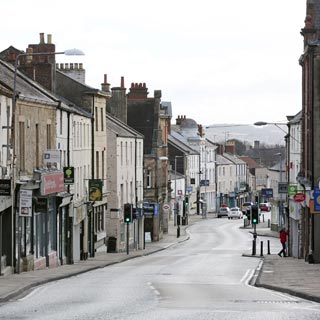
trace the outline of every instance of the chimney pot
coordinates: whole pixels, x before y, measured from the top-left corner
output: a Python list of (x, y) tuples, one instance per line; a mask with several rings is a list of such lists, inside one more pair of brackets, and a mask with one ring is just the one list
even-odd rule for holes
[(44, 44), (45, 43), (44, 40), (44, 33), (40, 33), (40, 44)]
[(121, 88), (124, 88), (124, 78), (125, 77), (121, 76)]
[(47, 36), (47, 42), (48, 44), (52, 44), (52, 36), (53, 35), (49, 34)]

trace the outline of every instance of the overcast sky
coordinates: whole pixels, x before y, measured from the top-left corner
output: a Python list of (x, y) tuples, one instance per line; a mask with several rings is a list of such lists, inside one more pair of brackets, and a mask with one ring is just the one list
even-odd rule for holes
[(56, 45), (56, 51), (62, 51), (72, 48), (77, 48), (86, 52), (84, 57), (57, 56), (57, 62), (83, 62), (86, 70), (86, 84), (99, 89), (105, 73), (112, 87), (120, 85), (120, 79), (123, 75), (128, 90), (132, 82), (146, 83), (151, 98), (154, 94), (154, 90), (162, 90), (162, 101), (171, 101), (173, 109), (173, 120), (179, 115), (185, 115), (204, 125), (219, 123), (230, 123), (247, 124), (262, 120), (269, 122), (277, 122), (285, 120), (287, 115), (295, 115), (301, 108), (301, 68), (297, 62), (303, 50), (303, 39), (299, 32), (304, 25), (306, 6), (306, 0), (168, 0), (155, 1), (149, 0), (109, 0), (78, 1), (70, 0), (49, 2), (37, 0), (30, 1), (12, 0), (1, 3), (1, 20), (2, 30), (0, 52), (11, 45), (24, 51), (28, 44), (39, 43), (39, 33), (52, 34), (52, 40)]

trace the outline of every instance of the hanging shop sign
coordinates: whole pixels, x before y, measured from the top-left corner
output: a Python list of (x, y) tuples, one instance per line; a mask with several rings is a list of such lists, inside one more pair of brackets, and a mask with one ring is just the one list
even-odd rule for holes
[(102, 201), (102, 180), (98, 179), (93, 179), (89, 180), (89, 201)]
[(293, 197), (294, 201), (299, 202), (303, 202), (305, 199), (305, 194), (303, 193), (296, 193)]
[(62, 172), (58, 172), (60, 173), (42, 174), (41, 177), (41, 195), (46, 195), (63, 191), (64, 189), (64, 176)]
[(11, 180), (9, 179), (0, 179), (0, 196), (10, 196), (11, 194)]
[(19, 216), (30, 217), (32, 216), (32, 190), (22, 190), (24, 189), (20, 190), (20, 195), (19, 212)]
[(74, 184), (74, 167), (65, 167), (63, 168), (64, 178), (64, 184), (71, 185), (69, 184)]

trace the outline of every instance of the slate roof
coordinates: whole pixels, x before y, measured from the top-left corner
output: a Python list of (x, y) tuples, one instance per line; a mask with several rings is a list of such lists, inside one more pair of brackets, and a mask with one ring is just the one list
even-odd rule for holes
[(249, 169), (261, 168), (264, 166), (259, 165), (255, 160), (248, 156), (240, 156), (240, 159), (247, 163)]
[(217, 165), (229, 165), (234, 163), (225, 157), (221, 155), (217, 154), (217, 159), (216, 157)]
[(246, 164), (246, 162), (241, 159), (237, 156), (230, 153), (223, 153), (224, 158), (225, 157), (234, 163), (237, 164), (241, 165), (242, 164)]
[[(65, 98), (54, 94), (43, 87), (38, 83), (34, 81), (22, 73), (17, 70), (16, 86), (16, 90), (18, 94), (20, 99), (25, 99), (29, 101), (37, 101), (44, 104), (51, 104), (61, 108), (64, 110), (68, 111), (85, 116), (86, 117), (91, 117), (91, 114), (73, 103), (69, 101)], [(14, 66), (0, 59), (0, 86), (10, 90), (12, 95), (13, 92), (14, 80)]]
[[(188, 145), (184, 139), (178, 139), (178, 135), (174, 135), (170, 134), (168, 136), (168, 141), (174, 146), (178, 149), (187, 154), (195, 154), (193, 155), (199, 154), (199, 153)], [(183, 137), (180, 135), (179, 135), (179, 136)]]
[[(17, 70), (16, 87), (16, 91), (19, 95), (20, 98), (24, 98), (30, 100), (36, 101), (39, 100), (43, 103), (52, 104), (56, 104), (56, 101), (50, 97), (45, 92), (46, 90), (38, 84)], [(0, 59), (0, 79), (2, 83), (8, 87), (13, 91), (14, 83), (14, 66)]]
[(144, 136), (140, 133), (117, 118), (113, 116), (109, 113), (107, 113), (106, 116), (106, 124), (108, 129), (112, 131), (118, 136), (122, 137), (135, 138), (139, 138), (144, 139)]

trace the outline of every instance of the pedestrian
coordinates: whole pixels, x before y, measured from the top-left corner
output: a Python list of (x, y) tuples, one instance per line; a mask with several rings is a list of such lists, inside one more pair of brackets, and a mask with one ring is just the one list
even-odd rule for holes
[(279, 233), (280, 239), (280, 241), (282, 245), (282, 250), (277, 254), (281, 257), (282, 257), (282, 253), (284, 258), (285, 257), (287, 256), (286, 253), (286, 244), (288, 232), (289, 231), (284, 228), (282, 228)]

